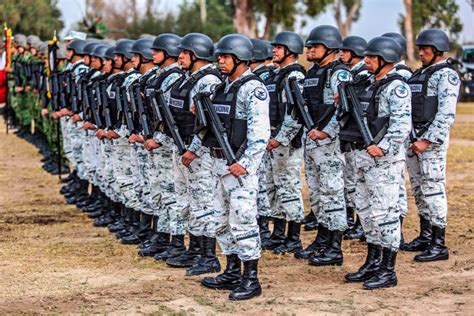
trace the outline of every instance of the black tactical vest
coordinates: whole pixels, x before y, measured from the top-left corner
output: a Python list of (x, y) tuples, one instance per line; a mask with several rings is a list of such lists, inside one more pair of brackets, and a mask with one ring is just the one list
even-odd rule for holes
[(303, 94), (310, 114), (318, 129), (321, 130), (330, 122), (325, 118), (332, 117), (332, 115), (327, 115), (328, 111), (332, 111), (335, 112), (336, 108), (332, 99), (324, 103), (324, 88), (329, 88), (330, 83), (329, 80), (332, 74), (339, 69), (349, 70), (346, 66), (339, 61), (333, 61), (323, 67), (319, 67), (318, 65), (314, 65), (308, 72), (304, 81)]
[(438, 96), (428, 96), (427, 92), (428, 88), (428, 82), (434, 72), (444, 68), (449, 68), (454, 70), (454, 67), (449, 63), (442, 63), (425, 68), (421, 68), (416, 71), (408, 81), (412, 94), (412, 120), (415, 128), (420, 128), (420, 127), (430, 123), (434, 118), (438, 110)]
[(117, 87), (122, 87), (125, 80), (130, 74), (138, 73), (135, 69), (131, 72), (124, 72), (112, 75), (108, 78), (107, 85), (110, 86), (110, 91), (108, 94), (108, 102), (111, 114), (111, 120), (116, 129), (120, 128), (123, 123), (124, 125), (124, 120), (123, 111), (118, 111), (122, 106), (118, 106), (116, 102), (116, 95), (115, 95)]
[(306, 72), (303, 66), (299, 64), (292, 64), (277, 72), (273, 72), (270, 77), (265, 80), (265, 84), (269, 93), (270, 101), (269, 111), (270, 119), (270, 124), (272, 128), (271, 136), (274, 137), (277, 135), (283, 122), (285, 114), (287, 110), (286, 103), (282, 102), (281, 98), (284, 87), (284, 80), (288, 74), (294, 71), (298, 71), (306, 75)]
[[(225, 83), (219, 84), (214, 92), (214, 97), (212, 101), (215, 110), (224, 126), (227, 133), (228, 140), (235, 154), (237, 153), (246, 142), (247, 132), (247, 119), (238, 119), (235, 117), (237, 104), (237, 96), (241, 86), (250, 81), (255, 80), (264, 83), (256, 74), (251, 74), (234, 82), (226, 93), (225, 90)], [(220, 147), (214, 134), (211, 129), (208, 129), (205, 134), (202, 143), (206, 147)]]
[[(386, 128), (390, 118), (388, 117), (378, 117), (380, 92), (393, 81), (397, 79), (403, 81), (403, 77), (396, 73), (387, 76), (385, 79), (371, 83), (369, 80), (362, 80), (355, 84), (355, 89), (362, 108), (371, 133), (374, 138), (374, 141), (378, 142), (383, 136), (383, 130)], [(349, 116), (347, 122), (340, 128), (339, 137), (343, 149), (344, 147), (344, 143), (355, 143), (361, 145), (365, 143), (352, 115), (348, 114)]]
[[(200, 79), (207, 75), (214, 75), (219, 78), (221, 78), (220, 73), (216, 70), (212, 68), (206, 68), (206, 69), (199, 71), (188, 78), (186, 82), (181, 87), (181, 83), (186, 79), (183, 76), (178, 83), (174, 85), (170, 92), (169, 108), (178, 126), (179, 132), (185, 142), (189, 142), (195, 126), (195, 115), (190, 108), (190, 94), (192, 89)], [(171, 136), (169, 131), (165, 130), (165, 133), (169, 136)]]
[(256, 75), (261, 78), (262, 78), (262, 75), (267, 74), (269, 75), (267, 76), (271, 76), (272, 71), (273, 72), (271, 68), (267, 66), (263, 66), (258, 69), (252, 72)]

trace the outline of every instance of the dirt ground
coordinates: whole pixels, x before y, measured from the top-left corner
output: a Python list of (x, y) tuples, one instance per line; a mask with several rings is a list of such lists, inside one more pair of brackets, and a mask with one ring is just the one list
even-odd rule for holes
[[(260, 315), (265, 314), (291, 315), (324, 314), (472, 314), (474, 309), (474, 213), (472, 207), (474, 200), (474, 103), (465, 103), (458, 106), (458, 117), (453, 131), (448, 163), (449, 226), (447, 232), (447, 240), (451, 256), (448, 261), (422, 264), (413, 262), (413, 253), (399, 253), (397, 268), (399, 286), (390, 289), (370, 291), (361, 289), (361, 284), (345, 284), (342, 279), (345, 273), (356, 270), (365, 258), (365, 246), (356, 241), (343, 241), (345, 263), (340, 267), (312, 267), (289, 256), (278, 256), (265, 252), (261, 261), (260, 276), (264, 295), (250, 301), (240, 302), (228, 301), (226, 292), (208, 290), (199, 285), (200, 277), (185, 277), (183, 270), (169, 268), (163, 263), (138, 257), (135, 246), (123, 246), (104, 228), (94, 228), (90, 219), (75, 207), (65, 204), (59, 190), (58, 178), (42, 171), (38, 150), (13, 134), (6, 135), (4, 124), (0, 122), (0, 314), (88, 314), (92, 313), (111, 314), (164, 314), (181, 315), (242, 314)], [(409, 215), (404, 224), (405, 237), (410, 240), (417, 235), (418, 223), (416, 210), (411, 198)], [(314, 238), (314, 232), (304, 232), (303, 238), (306, 245)]]

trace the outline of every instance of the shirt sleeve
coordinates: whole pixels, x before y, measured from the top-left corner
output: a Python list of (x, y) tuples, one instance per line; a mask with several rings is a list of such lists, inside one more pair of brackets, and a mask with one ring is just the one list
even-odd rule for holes
[(454, 121), (456, 107), (460, 86), (460, 80), (458, 74), (454, 71), (450, 69), (445, 69), (442, 73), (437, 86), (438, 106), (438, 110), (434, 119), (427, 131), (423, 134), (421, 138), (440, 145), (448, 141), (449, 131)]
[[(293, 117), (289, 111), (287, 110), (284, 117), (281, 127), (278, 133), (274, 138), (276, 140), (283, 146), (288, 146), (293, 139), (298, 133), (301, 128), (302, 124), (299, 123), (297, 119)], [(297, 78), (298, 85), (302, 93), (303, 90), (303, 85), (302, 81), (304, 80), (304, 74), (298, 71), (293, 71), (288, 74), (288, 78)], [(285, 91), (282, 91), (282, 102), (287, 102), (287, 99)]]

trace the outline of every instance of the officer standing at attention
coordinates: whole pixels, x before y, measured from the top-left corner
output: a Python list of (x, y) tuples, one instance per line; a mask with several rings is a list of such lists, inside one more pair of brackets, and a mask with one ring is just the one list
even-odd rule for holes
[[(306, 72), (303, 66), (298, 63), (298, 55), (303, 53), (304, 45), (303, 41), (298, 34), (291, 32), (279, 32), (272, 43), (274, 50), (273, 61), (280, 66), (265, 80), (270, 98), (270, 121), (272, 133), (267, 145), (266, 164), (267, 171), (266, 176), (269, 205), (260, 207), (270, 209), (274, 218), (274, 230), (269, 243), (263, 245), (264, 249), (271, 249), (274, 253), (279, 254), (300, 250), (302, 246), (300, 238), (301, 222), (304, 216), (301, 175), (303, 152), (302, 139), (303, 127), (292, 115), (292, 107), (287, 104), (287, 97), (284, 91), (284, 85), (291, 77), (296, 79), (302, 91), (302, 82)], [(285, 237), (285, 228), (288, 221), (288, 233)]]
[(344, 164), (344, 157), (341, 152), (338, 135), (339, 129), (339, 124), (337, 120), (335, 98), (337, 94), (337, 88), (341, 82), (347, 82), (351, 80), (351, 74), (348, 68), (336, 58), (338, 51), (342, 46), (342, 39), (338, 29), (328, 24), (314, 28), (311, 32), (305, 44), (309, 49), (309, 56), (314, 64), (309, 70), (304, 82), (303, 95), (306, 100), (309, 112), (315, 124), (314, 128), (307, 132), (305, 152), (305, 173), (310, 192), (310, 202), (319, 224), (316, 239), (305, 249), (294, 254), (296, 258), (309, 259), (309, 264), (317, 266), (334, 265), (341, 265), (343, 261), (341, 245), (343, 232), (347, 229), (347, 220), (343, 178)]
[(449, 51), (449, 40), (446, 34), (438, 29), (427, 29), (419, 34), (416, 41), (423, 66), (415, 72), (409, 81), (413, 94), (412, 107), (413, 135), (410, 148), (407, 153), (407, 163), (413, 193), (420, 217), (420, 236), (404, 246), (405, 251), (424, 251), (415, 257), (415, 261), (423, 262), (448, 259), (449, 253), (445, 243), (445, 229), (447, 222), (447, 201), (445, 185), (446, 181), (446, 160), (449, 143), (449, 132), (455, 118), (455, 112), (460, 86), (460, 78), (448, 59), (444, 58), (444, 53)]
[(367, 289), (373, 289), (397, 286), (397, 277), (395, 271), (396, 257), (400, 242), (400, 227), (398, 203), (400, 171), (404, 166), (405, 155), (404, 144), (410, 130), (411, 106), (411, 94), (408, 86), (394, 68), (395, 64), (400, 60), (400, 45), (394, 40), (387, 37), (377, 37), (370, 41), (365, 52), (365, 59), (368, 70), (373, 76), (363, 88), (358, 90), (359, 103), (367, 105), (364, 110), (364, 120), (367, 124), (374, 139), (373, 144), (366, 146), (352, 115), (341, 129), (340, 134), (341, 142), (349, 143), (354, 154), (356, 169), (356, 191), (355, 196), (356, 208), (367, 238), (368, 250), (366, 261), (357, 272), (346, 274), (345, 279), (349, 282), (364, 282), (363, 287)]
[[(359, 239), (363, 237), (363, 230), (358, 217), (355, 222), (353, 220), (355, 215), (354, 210), (355, 205), (354, 203), (355, 183), (355, 168), (353, 155), (352, 151), (346, 151), (344, 154), (346, 164), (344, 171), (345, 195), (348, 224), (350, 228), (344, 232), (344, 239)], [(368, 72), (364, 60), (364, 52), (367, 46), (366, 40), (357, 36), (349, 36), (344, 39), (342, 47), (340, 50), (340, 60), (350, 68), (354, 80), (362, 80), (368, 76)]]
[[(222, 123), (230, 136), (228, 140), (238, 161), (228, 166), (213, 132), (207, 129), (202, 140), (202, 145), (210, 149), (212, 160), (213, 179), (217, 182), (217, 187), (215, 203), (216, 208), (222, 210), (221, 225), (217, 232), (217, 239), (224, 255), (227, 259), (227, 266), (223, 273), (213, 278), (209, 277), (203, 279), (201, 283), (207, 287), (217, 289), (231, 289), (230, 300), (246, 300), (261, 294), (261, 287), (257, 276), (259, 259), (261, 252), (257, 213), (258, 170), (270, 136), (270, 126), (268, 109), (269, 101), (268, 93), (261, 79), (250, 71), (247, 64), (253, 57), (252, 43), (247, 37), (237, 34), (225, 35), (218, 43), (216, 50), (221, 72), (228, 77), (224, 83), (216, 87), (212, 103)], [(241, 262), (243, 262), (244, 270), (241, 274)], [(244, 144), (245, 151), (240, 150)], [(239, 184), (238, 177), (243, 184)]]

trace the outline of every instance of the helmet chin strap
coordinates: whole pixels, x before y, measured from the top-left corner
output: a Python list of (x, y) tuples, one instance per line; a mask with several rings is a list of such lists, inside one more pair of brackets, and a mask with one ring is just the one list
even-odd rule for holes
[(163, 50), (164, 57), (163, 58), (161, 62), (155, 64), (160, 67), (170, 58), (168, 57), (170, 57), (167, 52)]
[(334, 50), (333, 49), (325, 48), (325, 51), (322, 57), (320, 58), (314, 58), (313, 61), (319, 64), (323, 62), (328, 56), (334, 52)]
[(236, 57), (235, 55), (231, 55), (232, 57), (233, 62), (234, 64), (232, 69), (229, 73), (229, 76), (232, 76), (235, 72), (236, 71), (238, 66), (242, 64), (243, 62)]
[(431, 59), (426, 67), (433, 65), (436, 59), (437, 58), (443, 55), (443, 52), (438, 51), (435, 47), (432, 46), (433, 57)]
[(283, 58), (279, 61), (280, 64), (284, 62), (287, 58), (293, 54), (294, 53), (289, 52), (288, 48), (285, 45), (284, 47), (284, 54)]
[(349, 51), (350, 53), (350, 57), (348, 61), (345, 63), (350, 64), (353, 59), (355, 56), (353, 52), (354, 51)]
[(380, 72), (387, 64), (380, 56), (377, 56), (378, 64), (378, 66), (374, 72), (374, 75), (378, 75)]
[(190, 57), (190, 64), (188, 68), (187, 69), (187, 70), (191, 70), (196, 62), (197, 62), (198, 59), (196, 58), (195, 54), (191, 52)]

